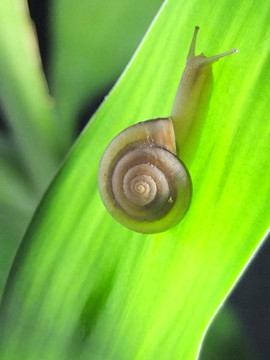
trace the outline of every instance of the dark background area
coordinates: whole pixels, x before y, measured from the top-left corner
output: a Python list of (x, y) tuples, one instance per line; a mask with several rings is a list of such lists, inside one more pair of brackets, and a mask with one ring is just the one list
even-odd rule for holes
[(244, 326), (247, 330), (250, 342), (254, 347), (259, 355), (260, 360), (270, 360), (270, 276), (270, 239), (269, 235), (259, 250), (257, 254), (229, 297), (226, 303), (227, 304), (235, 309)]
[[(270, 358), (270, 269), (270, 243), (269, 236), (238, 283), (236, 287), (226, 302), (226, 305), (230, 306), (234, 309), (247, 331), (249, 340), (251, 344), (259, 355), (259, 360), (269, 360)], [(48, 9), (51, 1), (45, 0), (28, 0), (31, 16), (34, 21), (36, 27), (40, 49), (45, 75), (47, 70), (50, 46), (50, 34), (48, 30)], [(97, 94), (97, 97), (88, 104), (86, 108), (81, 109), (78, 119), (78, 132), (82, 129), (101, 102), (106, 94)], [(0, 123), (1, 131), (8, 131), (1, 117), (1, 108), (0, 110)]]

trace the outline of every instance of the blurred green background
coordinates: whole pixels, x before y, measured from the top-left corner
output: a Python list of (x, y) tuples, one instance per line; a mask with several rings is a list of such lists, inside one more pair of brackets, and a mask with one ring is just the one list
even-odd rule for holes
[[(18, 156), (12, 125), (7, 120), (6, 104), (1, 100), (0, 167), (1, 171), (0, 178), (0, 292), (1, 295), (7, 275), (20, 241), (38, 202), (69, 148), (91, 116), (121, 74), (162, 3), (160, 0), (130, 2), (122, 0), (115, 2), (104, 0), (101, 7), (100, 2), (83, 0), (70, 7), (74, 0), (66, 0), (63, 13), (63, 1), (46, 1), (28, 0), (30, 13), (36, 27), (42, 62), (50, 92), (58, 105), (56, 115), (64, 125), (60, 127), (66, 132), (59, 139), (60, 146), (54, 150), (52, 165), (48, 164), (47, 178), (37, 183), (33, 181), (22, 157)], [(269, 305), (270, 287), (269, 283), (270, 263), (270, 241), (266, 241), (259, 253), (226, 302), (222, 310), (212, 324), (206, 339), (201, 359), (270, 359), (269, 337), (270, 333), (270, 309)], [(73, 69), (76, 64), (78, 70), (75, 79)], [(80, 48), (84, 50), (82, 54), (75, 50)]]

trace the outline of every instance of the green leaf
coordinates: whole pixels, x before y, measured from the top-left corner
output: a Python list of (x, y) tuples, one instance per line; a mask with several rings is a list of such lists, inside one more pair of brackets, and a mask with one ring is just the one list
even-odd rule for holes
[(35, 193), (34, 194), (28, 178), (20, 165), (20, 158), (16, 150), (13, 142), (0, 136), (0, 223), (0, 299), (1, 297), (4, 286), (13, 258), (27, 226), (33, 213), (33, 210), (36, 205), (38, 200)]
[(163, 0), (152, 0), (148, 1), (140, 0), (132, 2), (124, 0), (117, 0), (113, 1), (107, 0), (99, 1), (79, 0), (81, 1), (69, 0), (63, 1), (55, 0), (51, 3), (50, 14), (51, 27), (54, 35), (50, 38), (51, 42), (50, 72), (49, 83), (56, 101), (58, 113), (63, 125), (62, 127), (70, 141), (74, 138), (75, 123), (78, 118), (78, 111), (96, 96), (103, 94), (105, 89), (109, 88), (123, 70)]
[(34, 29), (29, 16), (26, 1), (0, 1), (0, 100), (7, 124), (8, 134), (0, 133), (0, 282), (0, 299), (2, 294), (2, 290), (15, 252), (33, 213), (34, 208), (55, 172), (60, 156), (60, 138), (57, 134), (58, 127), (54, 113), (52, 100), (49, 95), (38, 52)]
[[(76, 143), (38, 209), (25, 237), (12, 270), (2, 303), (0, 319), (0, 352), (3, 359), (90, 359), (195, 359), (204, 333), (211, 319), (260, 244), (270, 224), (269, 208), (270, 188), (269, 145), (270, 141), (269, 96), (269, 19), (270, 5), (266, 2), (258, 6), (256, 1), (224, 1), (214, 4), (211, 0), (191, 1), (168, 0), (154, 23), (131, 64)], [(210, 55), (237, 46), (241, 52), (214, 65), (215, 85), (209, 110), (190, 170), (194, 192), (192, 205), (181, 223), (169, 231), (154, 235), (137, 234), (116, 223), (104, 209), (97, 190), (97, 174), (99, 161), (107, 144), (122, 128), (142, 120), (169, 115), (194, 26), (200, 25), (198, 50)]]
[(48, 183), (55, 171), (60, 152), (59, 137), (57, 133), (58, 128), (52, 107), (52, 101), (48, 94), (44, 76), (43, 75), (33, 27), (30, 20), (27, 7), (25, 0), (21, 1), (11, 0), (9, 1), (1, 1), (0, 8), (0, 98), (9, 123), (11, 127), (17, 144), (24, 159), (24, 165), (28, 172), (32, 182), (40, 194), (48, 185)]
[(28, 224), (32, 214), (32, 210), (31, 213), (23, 211), (17, 206), (13, 206), (1, 203), (0, 204), (0, 300), (1, 300), (5, 283), (6, 283), (8, 275), (10, 269), (20, 242)]

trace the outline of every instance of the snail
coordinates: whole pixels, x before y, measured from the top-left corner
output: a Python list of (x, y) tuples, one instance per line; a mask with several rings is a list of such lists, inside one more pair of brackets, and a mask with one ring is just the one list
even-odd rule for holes
[(192, 191), (192, 184), (190, 175), (183, 161), (178, 158), (177, 153), (184, 154), (187, 162), (190, 154), (189, 139), (194, 139), (200, 128), (200, 117), (196, 114), (203, 110), (210, 95), (212, 74), (211, 64), (221, 58), (237, 51), (236, 49), (210, 57), (201, 54), (196, 57), (195, 52), (196, 39), (199, 27), (195, 27), (183, 74), (181, 78), (170, 117), (160, 118), (140, 122), (125, 129), (112, 140), (106, 149), (100, 162), (98, 180), (100, 196), (106, 208), (117, 221), (131, 230), (142, 233), (156, 233), (164, 231), (174, 226), (184, 217), (191, 203)]

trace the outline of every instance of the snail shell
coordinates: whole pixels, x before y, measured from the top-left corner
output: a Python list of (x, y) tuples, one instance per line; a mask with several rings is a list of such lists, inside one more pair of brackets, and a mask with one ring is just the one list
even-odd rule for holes
[(99, 188), (102, 199), (106, 207), (116, 220), (132, 230), (144, 233), (153, 233), (163, 231), (177, 224), (185, 214), (191, 201), (192, 188), (190, 176), (185, 166), (175, 154), (175, 142), (173, 124), (171, 118), (160, 118), (136, 124), (126, 129), (113, 139), (104, 153), (99, 170)]
[(100, 163), (98, 179), (100, 194), (104, 204), (113, 217), (123, 225), (135, 231), (143, 233), (155, 233), (164, 231), (174, 226), (183, 218), (190, 205), (192, 194), (192, 186), (189, 172), (183, 163), (175, 154), (180, 149), (182, 158), (187, 164), (192, 156), (192, 150), (199, 138), (200, 130), (206, 109), (211, 95), (212, 77), (212, 64), (221, 58), (238, 51), (234, 49), (224, 53), (209, 57), (202, 54), (195, 56), (195, 47), (199, 27), (195, 28), (187, 58), (186, 66), (179, 85), (170, 117), (154, 119), (139, 123), (129, 127), (116, 136), (107, 147)]

